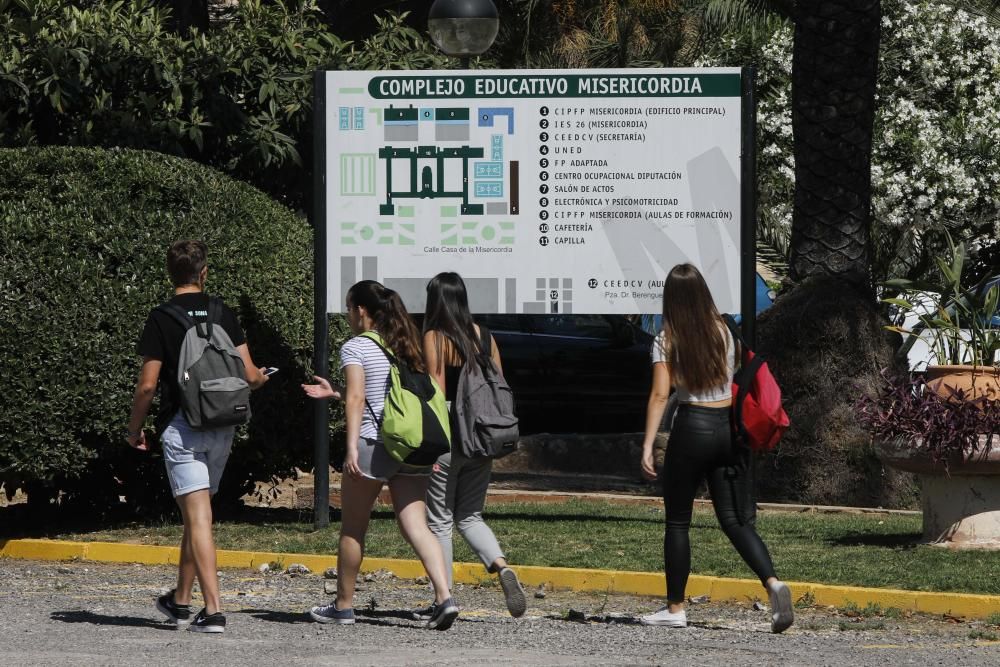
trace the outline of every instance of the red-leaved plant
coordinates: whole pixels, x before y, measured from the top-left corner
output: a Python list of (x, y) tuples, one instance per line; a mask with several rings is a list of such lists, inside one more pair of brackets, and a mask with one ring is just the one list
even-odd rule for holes
[(862, 396), (857, 405), (860, 421), (868, 427), (874, 439), (881, 442), (900, 441), (910, 443), (915, 450), (929, 455), (932, 461), (947, 469), (950, 461), (973, 461), (988, 454), (1000, 431), (1000, 401), (981, 398), (967, 401), (962, 390), (953, 390), (950, 398), (943, 398), (928, 388), (922, 376), (911, 377), (904, 375), (897, 377), (885, 377), (884, 389), (876, 397)]

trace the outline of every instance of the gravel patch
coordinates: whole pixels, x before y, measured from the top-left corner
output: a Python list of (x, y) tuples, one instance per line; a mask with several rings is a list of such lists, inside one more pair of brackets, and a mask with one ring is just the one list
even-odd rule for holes
[(770, 635), (768, 611), (753, 608), (753, 599), (731, 604), (706, 600), (689, 606), (690, 627), (682, 630), (640, 626), (635, 618), (660, 606), (660, 599), (545, 590), (542, 598), (529, 591), (527, 615), (517, 621), (507, 615), (499, 585), (460, 586), (454, 591), (463, 613), (449, 632), (426, 631), (407, 614), (432, 600), (428, 584), (399, 579), (386, 570), (362, 576), (355, 602), (359, 621), (354, 627), (313, 624), (305, 613), (310, 606), (327, 602), (333, 581), (320, 573), (229, 569), (222, 571), (221, 585), (228, 624), (225, 634), (210, 636), (174, 630), (153, 607), (154, 598), (174, 584), (175, 568), (86, 562), (58, 563), (0, 559), (0, 664), (123, 665), (195, 664), (250, 665), (264, 664), (431, 665), (629, 665), (676, 664), (781, 665), (908, 664), (993, 665), (1000, 663), (999, 628), (984, 623), (920, 616), (898, 618), (852, 617), (839, 609), (797, 609), (796, 625), (784, 635)]

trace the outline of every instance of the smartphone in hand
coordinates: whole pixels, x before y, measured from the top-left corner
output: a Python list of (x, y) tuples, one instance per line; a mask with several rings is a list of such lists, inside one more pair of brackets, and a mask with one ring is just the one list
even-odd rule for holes
[(261, 373), (266, 376), (271, 376), (280, 370), (276, 367), (266, 367), (268, 368), (261, 369)]

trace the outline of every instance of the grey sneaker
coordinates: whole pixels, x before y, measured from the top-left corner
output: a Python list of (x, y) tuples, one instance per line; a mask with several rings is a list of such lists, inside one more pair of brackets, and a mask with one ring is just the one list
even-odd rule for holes
[(309, 613), (310, 617), (316, 622), (342, 625), (355, 624), (355, 617), (353, 608), (342, 610), (337, 609), (335, 602), (329, 605), (312, 607)]
[(772, 633), (781, 633), (793, 624), (794, 618), (794, 613), (790, 590), (785, 583), (779, 581), (768, 587), (769, 599), (772, 615), (772, 620), (771, 627)]
[(428, 607), (421, 609), (415, 610), (411, 613), (413, 620), (422, 621), (429, 621), (434, 615), (438, 605), (432, 602)]
[(503, 567), (499, 572), (499, 579), (505, 598), (507, 608), (512, 617), (517, 618), (523, 615), (526, 610), (526, 598), (515, 571), (508, 567)]
[(449, 629), (459, 614), (459, 609), (453, 598), (450, 598), (437, 605), (432, 616), (426, 623), (425, 628), (432, 629), (443, 631)]
[(167, 593), (157, 598), (155, 605), (156, 609), (162, 613), (181, 630), (191, 624), (192, 613), (189, 605), (178, 605), (174, 600), (175, 588)]

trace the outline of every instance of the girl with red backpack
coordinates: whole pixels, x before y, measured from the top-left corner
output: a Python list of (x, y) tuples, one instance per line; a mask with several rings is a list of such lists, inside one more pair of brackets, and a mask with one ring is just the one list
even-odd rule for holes
[(686, 628), (685, 589), (690, 570), (689, 532), (695, 496), (703, 479), (707, 482), (719, 524), (741, 556), (762, 582), (769, 597), (772, 615), (771, 632), (780, 633), (792, 624), (794, 615), (789, 587), (777, 579), (770, 554), (752, 524), (740, 510), (740, 501), (748, 503), (748, 452), (734, 441), (731, 421), (732, 383), (738, 357), (735, 343), (699, 270), (690, 264), (675, 265), (665, 280), (663, 302), (663, 328), (652, 345), (653, 381), (648, 403), (641, 463), (643, 475), (652, 481), (658, 478), (653, 459), (653, 443), (663, 417), (672, 385), (677, 390), (679, 405), (670, 434), (663, 469), (663, 492), (666, 522), (664, 552), (667, 587), (667, 606), (640, 619), (643, 624)]

